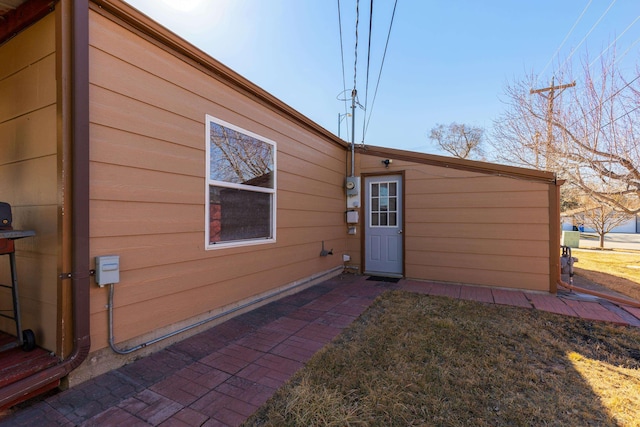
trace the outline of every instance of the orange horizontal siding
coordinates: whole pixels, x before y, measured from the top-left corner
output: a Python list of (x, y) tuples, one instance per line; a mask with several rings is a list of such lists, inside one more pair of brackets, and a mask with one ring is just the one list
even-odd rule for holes
[[(341, 254), (345, 249), (343, 174), (346, 160), (343, 149), (289, 118), (274, 112), (245, 92), (203, 71), (189, 61), (148, 40), (114, 20), (91, 11), (91, 180), (91, 256), (118, 253), (121, 261), (121, 283), (116, 285), (115, 326), (118, 341), (135, 338), (220, 308), (341, 265), (341, 256), (320, 257), (321, 243)], [(274, 141), (277, 145), (277, 240), (268, 244), (204, 250), (205, 204), (205, 114), (211, 115)], [(92, 338), (98, 337), (94, 350), (104, 347), (106, 289), (92, 289)]]
[[(52, 351), (59, 351), (58, 322), (59, 282), (58, 278), (59, 244), (58, 218), (60, 198), (60, 179), (57, 137), (59, 112), (57, 101), (58, 82), (56, 78), (57, 66), (55, 14), (50, 14), (0, 45), (0, 148), (0, 188), (1, 200), (12, 204), (13, 228), (35, 230), (36, 236), (16, 241), (16, 265), (18, 273), (22, 327), (34, 331), (38, 345)], [(9, 256), (1, 256), (0, 261), (0, 283), (11, 283)], [(4, 309), (12, 309), (9, 289), (3, 289), (0, 298)], [(11, 320), (3, 319), (0, 324), (5, 331), (15, 335), (15, 323)]]
[(425, 238), (414, 237), (413, 233), (407, 232), (405, 244), (407, 252), (414, 251), (418, 252), (429, 251), (435, 251), (443, 253), (462, 254), (478, 254), (504, 256), (508, 257), (512, 256), (529, 257), (532, 253), (547, 258), (549, 249), (547, 240), (528, 241), (526, 245), (522, 245), (522, 240), (516, 236), (511, 240), (500, 239), (493, 237), (483, 239), (462, 237), (458, 238), (445, 237), (424, 239)]
[(406, 199), (408, 204), (417, 209), (430, 207), (463, 208), (475, 209), (484, 208), (533, 208), (548, 207), (548, 193), (542, 189), (535, 191), (496, 191), (490, 187), (482, 190), (475, 188), (476, 191), (458, 192), (454, 193), (426, 194), (407, 194)]
[[(425, 155), (416, 155), (413, 163), (407, 152), (399, 152), (401, 159), (393, 159), (394, 149), (382, 150), (387, 157), (379, 155), (368, 155), (365, 147), (358, 158), (360, 171), (367, 174), (404, 173), (404, 213), (405, 275), (411, 278), (541, 290), (549, 290), (550, 276), (550, 229), (550, 192), (552, 183), (535, 170), (529, 178), (526, 170), (495, 167), (493, 172), (490, 164), (453, 160), (447, 165), (448, 159)], [(381, 162), (386, 158), (392, 158), (393, 162), (387, 169)], [(517, 177), (500, 176), (505, 173), (515, 173)]]
[(545, 224), (525, 224), (527, 225), (497, 223), (493, 224), (463, 223), (436, 224), (423, 222), (419, 223), (415, 222), (407, 225), (407, 233), (414, 237), (435, 238), (489, 239), (517, 240), (521, 242), (526, 241), (548, 241), (548, 226)]
[(532, 274), (520, 272), (490, 271), (479, 271), (475, 269), (469, 269), (458, 267), (434, 267), (419, 265), (407, 265), (407, 275), (411, 277), (429, 277), (429, 280), (488, 286), (542, 291), (543, 292), (548, 291), (548, 276), (541, 274)]
[(413, 222), (422, 223), (465, 223), (486, 224), (548, 224), (548, 208), (544, 207), (534, 208), (481, 208), (473, 209), (449, 207), (444, 206), (436, 208), (422, 209), (415, 209), (407, 205), (406, 210), (406, 220), (408, 224)]

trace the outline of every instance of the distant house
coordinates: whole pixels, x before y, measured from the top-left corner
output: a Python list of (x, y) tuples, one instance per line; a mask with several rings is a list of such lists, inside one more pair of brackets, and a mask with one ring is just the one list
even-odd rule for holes
[[(35, 230), (36, 237), (15, 241), (24, 325), (35, 332), (37, 344), (56, 355), (59, 363), (0, 389), (0, 406), (10, 404), (64, 378), (72, 385), (154, 351), (238, 313), (344, 272), (554, 292), (559, 272), (559, 186), (551, 173), (371, 146), (353, 147), (354, 158), (349, 144), (119, 0), (22, 0), (11, 2), (18, 8), (3, 11), (0, 37), (0, 199), (13, 205), (14, 228)], [(96, 257), (119, 256), (119, 283), (96, 284)], [(11, 321), (0, 319), (0, 331), (13, 332)], [(0, 279), (8, 281), (8, 266), (0, 266)]]
[[(561, 229), (564, 231), (573, 231), (575, 226), (577, 228), (582, 228), (582, 231), (592, 233), (596, 231), (595, 229), (585, 224), (584, 209), (577, 209), (561, 213), (560, 217), (561, 221)], [(610, 233), (631, 233), (631, 234), (640, 232), (640, 215), (636, 215), (611, 229)]]

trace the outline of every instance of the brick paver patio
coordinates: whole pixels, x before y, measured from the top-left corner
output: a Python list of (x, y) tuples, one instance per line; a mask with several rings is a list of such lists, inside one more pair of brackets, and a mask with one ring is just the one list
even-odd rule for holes
[(402, 280), (397, 284), (367, 280), (367, 277), (344, 275), (332, 279), (237, 317), (149, 356), (71, 388), (40, 400), (28, 402), (0, 421), (0, 426), (40, 426), (232, 426), (241, 424), (320, 349), (334, 338), (368, 308), (376, 297), (388, 289), (400, 289), (432, 295), (440, 295), (482, 302), (517, 306), (627, 325), (640, 326), (640, 310), (594, 298), (582, 299), (573, 294), (561, 293), (557, 295), (407, 280)]

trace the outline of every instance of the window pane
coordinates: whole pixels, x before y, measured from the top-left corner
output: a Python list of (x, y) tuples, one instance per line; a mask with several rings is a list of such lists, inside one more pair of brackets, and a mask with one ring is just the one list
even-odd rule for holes
[(381, 213), (380, 216), (380, 224), (381, 226), (385, 226), (388, 225), (388, 217), (386, 213)]
[(379, 194), (379, 188), (378, 184), (372, 184), (371, 191), (372, 198), (373, 197), (377, 197)]
[(209, 137), (210, 151), (210, 179), (218, 181), (269, 188), (274, 188), (273, 172), (274, 166), (274, 145), (238, 131), (221, 125), (213, 121), (209, 121), (210, 131)]
[(372, 219), (371, 224), (372, 226), (376, 226), (380, 225), (379, 222), (379, 214), (375, 213), (372, 213)]
[(375, 198), (374, 197), (371, 201), (371, 207), (372, 211), (378, 211), (379, 209), (379, 199)]
[(397, 199), (395, 198), (391, 198), (389, 201), (389, 210), (392, 211), (396, 211), (397, 209)]
[(210, 186), (210, 243), (235, 241), (251, 239), (272, 238), (272, 194)]
[(389, 226), (397, 226), (397, 214), (395, 213), (389, 213)]
[(381, 183), (380, 186), (380, 196), (383, 197), (387, 197), (389, 194), (388, 187), (388, 183)]
[(396, 196), (397, 188), (396, 190), (397, 184), (394, 182), (390, 183), (389, 184), (389, 195), (392, 196)]

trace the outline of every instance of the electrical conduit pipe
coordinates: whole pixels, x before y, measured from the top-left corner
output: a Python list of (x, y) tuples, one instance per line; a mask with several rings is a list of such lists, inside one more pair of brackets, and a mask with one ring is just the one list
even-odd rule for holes
[(640, 302), (638, 302), (631, 300), (617, 297), (599, 292), (575, 286), (567, 283), (558, 278), (557, 283), (560, 286), (569, 290), (587, 294), (591, 295), (607, 300), (617, 303), (623, 304), (632, 307), (636, 308), (640, 308)]

